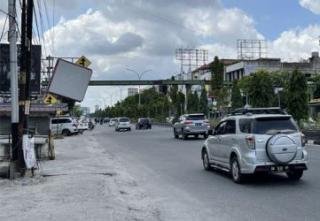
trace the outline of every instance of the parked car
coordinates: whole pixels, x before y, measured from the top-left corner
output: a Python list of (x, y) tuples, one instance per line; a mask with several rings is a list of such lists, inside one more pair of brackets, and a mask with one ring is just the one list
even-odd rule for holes
[(84, 131), (89, 129), (89, 124), (87, 120), (79, 120), (77, 126), (78, 132), (82, 134)]
[(247, 113), (245, 114), (239, 114), (225, 118), (217, 125), (213, 133), (205, 142), (201, 151), (201, 156), (203, 164), (205, 170), (209, 170), (213, 167), (229, 171), (234, 182), (239, 183), (242, 181), (245, 174), (266, 173), (280, 173), (285, 172), (290, 179), (294, 180), (298, 180), (303, 176), (303, 171), (307, 169), (308, 155), (305, 148), (305, 141), (304, 136), (299, 130), (297, 125), (291, 116), (286, 114), (257, 114)]
[(115, 127), (115, 131), (117, 131), (126, 130), (131, 131), (131, 123), (129, 118), (125, 117), (120, 117), (116, 122)]
[(109, 124), (109, 127), (115, 126), (116, 122), (117, 122), (117, 118), (114, 118), (110, 119), (108, 126)]
[(181, 135), (183, 139), (187, 139), (189, 135), (193, 135), (193, 136), (197, 137), (201, 135), (205, 138), (207, 138), (209, 133), (210, 125), (204, 114), (200, 113), (196, 113), (198, 114), (187, 114), (180, 116), (180, 117), (176, 123), (174, 123), (173, 128), (174, 137), (179, 139), (179, 135)]
[(73, 118), (69, 117), (60, 117), (58, 118), (51, 118), (50, 127), (51, 132), (54, 134), (61, 134), (65, 136), (67, 136), (78, 133), (78, 130), (77, 123)]
[(137, 130), (144, 129), (150, 129), (152, 128), (151, 121), (149, 118), (139, 118), (137, 124), (136, 123), (136, 128)]

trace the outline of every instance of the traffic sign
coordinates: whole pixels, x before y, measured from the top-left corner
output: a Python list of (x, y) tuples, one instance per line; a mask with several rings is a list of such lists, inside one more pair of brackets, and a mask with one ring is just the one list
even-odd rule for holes
[(88, 67), (91, 63), (92, 62), (85, 57), (86, 56), (81, 56), (75, 63), (84, 67)]
[(58, 102), (58, 101), (53, 95), (49, 94), (45, 97), (44, 102), (46, 104), (54, 104)]

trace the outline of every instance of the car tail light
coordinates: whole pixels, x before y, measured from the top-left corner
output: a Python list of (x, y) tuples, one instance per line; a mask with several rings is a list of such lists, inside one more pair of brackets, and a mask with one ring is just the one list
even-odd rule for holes
[(301, 144), (303, 148), (307, 142), (305, 135), (302, 133), (301, 134)]
[(246, 136), (246, 142), (249, 148), (251, 149), (255, 149), (255, 137), (252, 135), (248, 135), (250, 136)]
[(184, 124), (192, 124), (193, 122), (189, 120), (185, 121), (184, 120)]

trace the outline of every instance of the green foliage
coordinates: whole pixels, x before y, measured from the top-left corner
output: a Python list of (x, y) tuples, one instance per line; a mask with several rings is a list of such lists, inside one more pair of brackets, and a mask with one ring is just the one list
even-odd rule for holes
[(199, 110), (200, 112), (205, 114), (206, 116), (208, 113), (208, 100), (207, 93), (204, 87), (201, 92), (199, 103)]
[(314, 98), (317, 99), (315, 98), (320, 98), (320, 76), (316, 76), (313, 80), (315, 85), (315, 89), (313, 95)]
[(146, 90), (141, 93), (141, 107), (138, 106), (138, 95), (128, 97), (120, 102), (117, 102), (113, 107), (108, 107), (104, 110), (99, 110), (94, 113), (94, 117), (97, 117), (101, 118), (106, 117), (115, 117), (126, 116), (134, 120), (141, 117), (147, 117), (154, 118), (159, 121), (163, 121), (169, 114), (170, 107), (171, 105), (168, 97), (160, 93), (156, 92), (154, 88)]
[(288, 112), (299, 122), (303, 119), (307, 119), (308, 117), (308, 103), (307, 82), (304, 74), (296, 70), (291, 74), (291, 76), (289, 82), (287, 86), (287, 93), (288, 91), (287, 98)]
[(74, 105), (71, 111), (71, 115), (76, 117), (80, 117), (83, 113), (81, 109), (80, 105)]
[(211, 92), (212, 96), (216, 99), (217, 103), (217, 109), (220, 111), (226, 106), (228, 105), (228, 91), (226, 87), (224, 87), (223, 80), (224, 71), (224, 67), (223, 62), (222, 64), (217, 56), (216, 56), (210, 68), (211, 72), (212, 79), (211, 82)]
[(196, 91), (193, 93), (188, 93), (188, 98), (187, 109), (188, 113), (197, 113), (199, 110), (199, 98), (197, 93)]
[(211, 87), (212, 91), (218, 90), (222, 88), (223, 86), (223, 82), (224, 66), (220, 61), (218, 57), (216, 56), (215, 55), (214, 60), (210, 67), (211, 73)]
[(179, 90), (177, 97), (178, 97), (176, 105), (177, 113), (178, 116), (182, 115), (183, 113), (184, 115), (185, 98), (185, 95), (180, 91)]
[(238, 86), (238, 81), (234, 81), (232, 87), (231, 102), (231, 106), (233, 110), (239, 108), (243, 107), (244, 106), (243, 102), (243, 98), (242, 98), (240, 90)]
[(269, 107), (274, 106), (275, 98), (274, 92), (273, 89), (273, 81), (271, 75), (267, 72), (262, 70), (249, 76), (247, 76), (243, 78), (239, 81), (239, 86), (243, 91), (243, 92), (249, 96), (250, 104), (251, 106), (256, 107)]

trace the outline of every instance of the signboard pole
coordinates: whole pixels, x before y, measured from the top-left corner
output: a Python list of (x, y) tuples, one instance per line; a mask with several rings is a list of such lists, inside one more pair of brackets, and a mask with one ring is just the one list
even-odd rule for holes
[(13, 160), (12, 156), (13, 152), (13, 149), (17, 147), (18, 141), (18, 131), (19, 115), (18, 92), (18, 84), (17, 61), (17, 36), (15, 18), (16, 20), (16, 0), (8, 0), (9, 23), (9, 27), (8, 38), (10, 45), (10, 79), (11, 101), (11, 110), (12, 108), (11, 117), (11, 125), (12, 143), (10, 151), (10, 168), (9, 173), (10, 179), (14, 179)]

